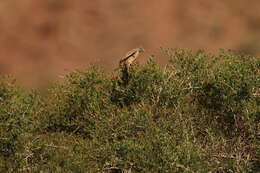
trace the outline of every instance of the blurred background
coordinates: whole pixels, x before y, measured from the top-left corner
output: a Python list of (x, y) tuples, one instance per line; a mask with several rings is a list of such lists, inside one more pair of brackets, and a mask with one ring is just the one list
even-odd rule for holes
[[(165, 0), (161, 1), (155, 0), (144, 1), (136, 0), (113, 1), (101, 0), (46, 0), (42, 1), (28, 0), (1, 0), (0, 5), (0, 74), (11, 74), (26, 87), (43, 87), (50, 81), (57, 80), (61, 76), (73, 70), (87, 68), (89, 64), (100, 64), (108, 73), (117, 67), (119, 59), (129, 50), (141, 46), (145, 48), (147, 53), (160, 54), (160, 46), (195, 50), (204, 49), (214, 53), (220, 48), (232, 49), (256, 56), (260, 56), (260, 0), (224, 0), (220, 1), (198, 0)], [(162, 64), (168, 61), (163, 55), (157, 60)], [(147, 56), (142, 56), (138, 62), (142, 63), (146, 61)]]

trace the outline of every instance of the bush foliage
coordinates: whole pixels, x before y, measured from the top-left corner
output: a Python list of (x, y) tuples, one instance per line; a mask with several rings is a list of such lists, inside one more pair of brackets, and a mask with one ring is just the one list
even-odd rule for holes
[(208, 172), (216, 173), (227, 172), (256, 172), (259, 168), (259, 145), (257, 141), (259, 133), (259, 111), (260, 63), (259, 59), (229, 51), (221, 50), (218, 55), (212, 55), (202, 51), (193, 52), (177, 49), (161, 48), (165, 55), (169, 57), (169, 63), (164, 67), (158, 66), (152, 56), (145, 65), (136, 64), (130, 70), (130, 78), (127, 84), (123, 84), (120, 78), (120, 74), (108, 75), (96, 67), (83, 71), (75, 71), (68, 74), (63, 82), (57, 83), (48, 88), (47, 93), (41, 94), (36, 91), (25, 91), (17, 86), (15, 82), (11, 82), (3, 77), (0, 81), (0, 172), (109, 172), (113, 173), (122, 172)]

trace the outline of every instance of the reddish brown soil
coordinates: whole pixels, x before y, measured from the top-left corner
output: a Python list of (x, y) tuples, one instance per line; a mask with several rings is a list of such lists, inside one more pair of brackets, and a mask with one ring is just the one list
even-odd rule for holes
[[(79, 0), (46, 0), (42, 1), (28, 0), (8, 0), (0, 2), (0, 74), (12, 74), (26, 86), (43, 86), (49, 81), (55, 79), (71, 70), (86, 68), (90, 63), (101, 64), (107, 72), (117, 67), (118, 59), (128, 50), (142, 45), (148, 54), (152, 53), (159, 54), (159, 46), (195, 49), (207, 49), (214, 52), (220, 48), (241, 50), (254, 55), (260, 55), (260, 0), (254, 0), (247, 1), (241, 0), (212, 1), (204, 0), (165, 0), (161, 1), (155, 0), (144, 1), (136, 0), (113, 1), (97, 0), (93, 1)], [(158, 62), (163, 63), (167, 61), (162, 55)], [(141, 63), (145, 62), (147, 55), (139, 59)]]

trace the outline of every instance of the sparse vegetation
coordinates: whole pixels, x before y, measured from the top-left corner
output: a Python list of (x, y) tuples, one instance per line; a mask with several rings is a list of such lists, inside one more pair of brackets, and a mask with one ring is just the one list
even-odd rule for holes
[(24, 91), (13, 82), (8, 82), (3, 78), (0, 83), (0, 172), (128, 172), (209, 172), (214, 173), (255, 172), (260, 169), (258, 137), (259, 133), (259, 115), (260, 59), (238, 54), (231, 51), (222, 51), (216, 56), (208, 54), (203, 51), (193, 52), (168, 49), (162, 49), (169, 58), (168, 66), (162, 68), (155, 63), (155, 58), (151, 58), (145, 65), (136, 64), (130, 71), (128, 85), (122, 85), (119, 78), (105, 74), (99, 69), (94, 67), (86, 71), (75, 71), (67, 75), (64, 82), (53, 84), (45, 94), (40, 94), (36, 91)]

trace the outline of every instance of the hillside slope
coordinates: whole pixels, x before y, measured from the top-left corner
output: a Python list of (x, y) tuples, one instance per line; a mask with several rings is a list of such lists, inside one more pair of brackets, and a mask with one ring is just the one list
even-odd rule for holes
[[(121, 2), (116, 1), (114, 2), (99, 0), (91, 1), (80, 0), (76, 1), (68, 0), (47, 0), (43, 1), (27, 0), (22, 1), (18, 0), (0, 1), (0, 73), (5, 74), (14, 74), (19, 81), (28, 86), (42, 86), (58, 76), (67, 73), (66, 70), (71, 70), (76, 68), (82, 69), (92, 63), (99, 64), (108, 72), (112, 71), (118, 64), (118, 59), (122, 56), (129, 50), (142, 45), (150, 53), (158, 53), (158, 45), (177, 48), (200, 49), (205, 49), (215, 52), (220, 48), (240, 50), (253, 55), (260, 55), (260, 29), (259, 24), (260, 16), (258, 12), (260, 4), (259, 0), (250, 0), (250, 3), (243, 0), (210, 1), (206, 0), (200, 0), (196, 1), (188, 0), (184, 1), (180, 0), (166, 0), (159, 2), (156, 0), (150, 0), (149, 3), (136, 0), (125, 0)], [(158, 63), (165, 64), (168, 60), (162, 56)], [(142, 63), (147, 59), (140, 59)]]

